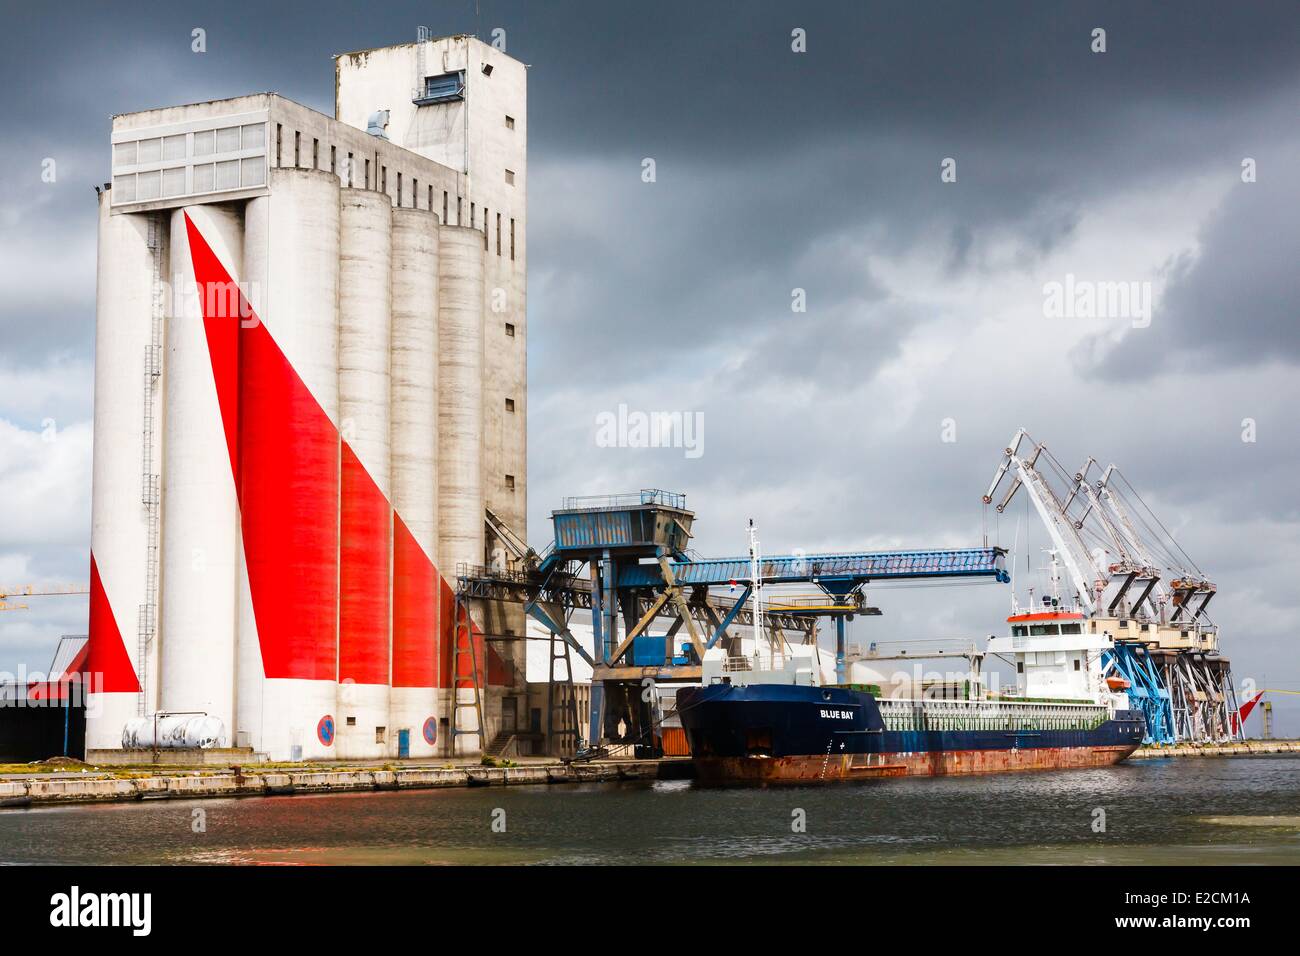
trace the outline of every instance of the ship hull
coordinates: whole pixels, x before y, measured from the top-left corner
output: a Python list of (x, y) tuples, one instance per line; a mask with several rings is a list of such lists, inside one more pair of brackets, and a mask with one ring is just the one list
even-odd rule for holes
[(922, 776), (1099, 767), (1124, 761), (1140, 744), (1145, 725), (1139, 712), (1122, 711), (1092, 727), (1082, 728), (1037, 727), (1011, 719), (1003, 726), (974, 729), (929, 729), (924, 707), (916, 716), (917, 729), (888, 729), (872, 694), (848, 689), (780, 685), (714, 686), (679, 691), (678, 710), (690, 744), (698, 780), (707, 783), (796, 784)]

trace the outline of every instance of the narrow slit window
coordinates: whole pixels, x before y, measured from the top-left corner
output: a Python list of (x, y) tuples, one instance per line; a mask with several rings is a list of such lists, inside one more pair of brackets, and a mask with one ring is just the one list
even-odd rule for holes
[(515, 121), (513, 116), (507, 115), (505, 117), (505, 125), (507, 129), (513, 130), (515, 127)]
[(353, 174), (353, 155), (350, 151), (347, 156), (346, 183), (347, 187), (351, 187), (353, 182), (352, 178)]
[(458, 196), (457, 199), (457, 205), (456, 209), (457, 211), (456, 224), (460, 226), (462, 219), (462, 197)]
[(330, 171), (332, 175), (336, 173), (336, 146), (330, 146)]
[(516, 333), (515, 324), (506, 322), (505, 325), (505, 334), (509, 337), (515, 337)]
[(319, 169), (319, 141), (317, 138), (313, 138), (312, 155), (312, 169)]
[(515, 410), (515, 402), (513, 398), (505, 398), (505, 408), (507, 412), (513, 413)]
[(294, 136), (294, 166), (296, 167), (300, 166), (300, 154), (301, 134), (299, 131), (295, 131)]
[(275, 164), (278, 169), (281, 165), (282, 131), (282, 124), (277, 124), (276, 129)]
[(495, 224), (495, 243), (497, 256), (500, 256), (502, 251), (501, 238), (502, 215), (497, 212)]
[(515, 246), (515, 220), (512, 216), (510, 220), (510, 230), (509, 234), (510, 248), (510, 257), (511, 261), (514, 261), (516, 257)]

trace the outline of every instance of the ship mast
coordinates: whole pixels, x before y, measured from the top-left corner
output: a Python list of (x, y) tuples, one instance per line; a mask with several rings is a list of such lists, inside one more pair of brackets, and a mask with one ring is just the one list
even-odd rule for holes
[(761, 572), (761, 557), (756, 525), (751, 517), (748, 528), (750, 567), (750, 575), (752, 586), (754, 656), (756, 665), (758, 664), (762, 635), (763, 599)]

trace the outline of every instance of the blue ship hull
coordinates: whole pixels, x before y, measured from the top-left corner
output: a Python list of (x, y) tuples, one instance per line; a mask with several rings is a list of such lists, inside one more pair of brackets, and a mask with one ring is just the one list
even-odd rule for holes
[(678, 711), (701, 780), (723, 782), (806, 782), (898, 776), (1103, 766), (1125, 759), (1141, 744), (1146, 724), (1140, 711), (1116, 711), (1113, 717), (1090, 725), (1065, 720), (1012, 717), (966, 721), (979, 727), (957, 729), (949, 711), (940, 719), (940, 701), (915, 708), (906, 718), (907, 729), (887, 725), (873, 694), (848, 688), (774, 684), (716, 685), (680, 689), (677, 696)]

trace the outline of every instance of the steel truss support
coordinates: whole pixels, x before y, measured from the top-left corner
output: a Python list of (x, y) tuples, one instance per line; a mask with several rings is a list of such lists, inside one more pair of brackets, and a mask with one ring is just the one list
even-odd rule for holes
[[(478, 736), (480, 754), (485, 750), (485, 733), (476, 644), (468, 605), (459, 593), (455, 596), (453, 623), (451, 680), (452, 700), (450, 720), (450, 746), (451, 756), (456, 756), (456, 740), (462, 736)], [(473, 710), (477, 727), (472, 730), (460, 730), (459, 712), (465, 709)], [(461, 701), (461, 682), (468, 679), (472, 695), (470, 700)], [(469, 678), (462, 677), (462, 665), (468, 656)]]
[(1170, 690), (1176, 723), (1175, 729), (1178, 739), (1196, 743), (1217, 743), (1237, 739), (1241, 731), (1235, 728), (1233, 716), (1236, 712), (1236, 698), (1227, 661), (1192, 651), (1178, 651), (1164, 654), (1160, 669)]
[[(573, 756), (581, 749), (582, 741), (570, 652), (570, 643), (555, 631), (551, 631), (549, 647), (547, 696), (546, 751), (550, 756)], [(556, 666), (563, 667), (563, 677), (557, 679)], [(559, 715), (558, 728), (556, 718), (558, 710)]]
[(1146, 720), (1145, 744), (1172, 744), (1176, 742), (1175, 722), (1169, 691), (1145, 644), (1138, 642), (1115, 641), (1113, 648), (1102, 652), (1103, 674), (1116, 673), (1130, 683), (1128, 694), (1132, 708), (1142, 712)]

